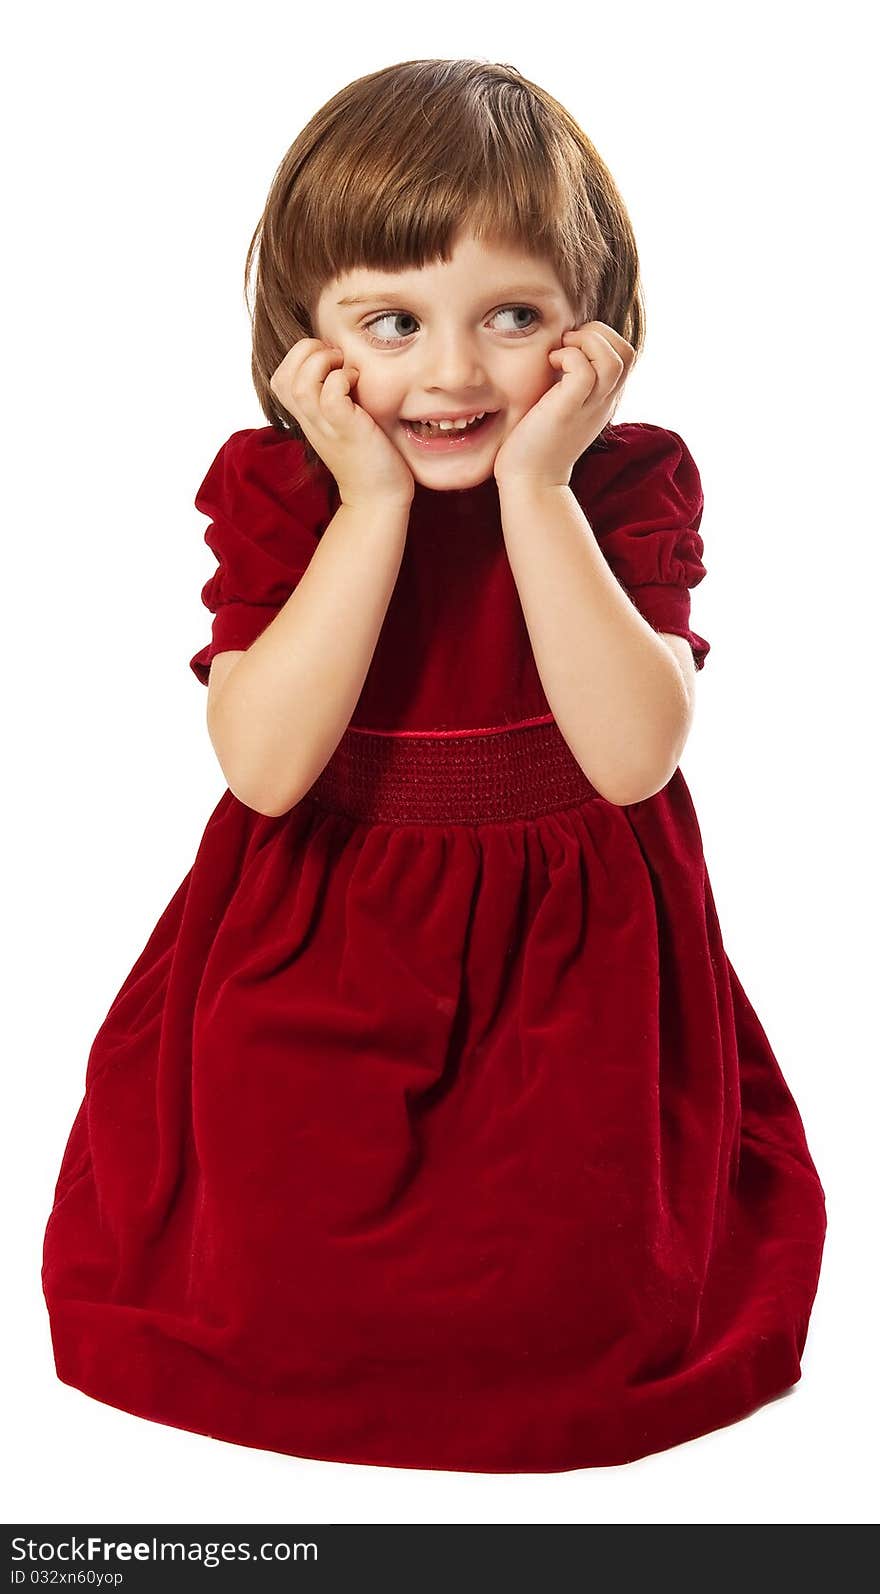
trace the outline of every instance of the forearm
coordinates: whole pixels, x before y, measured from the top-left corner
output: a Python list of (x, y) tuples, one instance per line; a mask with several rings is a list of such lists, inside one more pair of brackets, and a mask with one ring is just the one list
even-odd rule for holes
[(410, 506), (378, 502), (372, 507), (354, 507), (343, 503), (325, 529), (303, 576), (279, 613), (234, 666), (219, 695), (210, 732), (216, 748), (224, 750), (224, 768), (235, 771), (235, 790), (250, 807), (273, 817), (288, 811), (314, 783), (340, 742), (360, 696), (399, 571), (407, 533)]
[(499, 486), (503, 535), (545, 695), (564, 739), (589, 780), (606, 799), (620, 805), (642, 800), (662, 788), (675, 770), (687, 735), (689, 712), (686, 685), (674, 655), (638, 611), (613, 574), (570, 487), (531, 487), (521, 483)]

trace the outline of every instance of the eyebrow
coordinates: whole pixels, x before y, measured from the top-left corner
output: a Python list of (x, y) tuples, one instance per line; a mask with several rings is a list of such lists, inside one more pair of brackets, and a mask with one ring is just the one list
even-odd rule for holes
[[(559, 290), (545, 285), (534, 285), (528, 286), (516, 285), (512, 288), (499, 290), (497, 298), (514, 298), (518, 297), (548, 299), (558, 297)], [(394, 290), (386, 290), (382, 292), (346, 297), (337, 301), (337, 307), (350, 307), (380, 301), (390, 301), (394, 296)], [(410, 295), (405, 292), (400, 297), (409, 299)]]

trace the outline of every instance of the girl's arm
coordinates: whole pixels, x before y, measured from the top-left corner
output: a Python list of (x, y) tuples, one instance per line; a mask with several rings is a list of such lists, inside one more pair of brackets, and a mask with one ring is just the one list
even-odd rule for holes
[(409, 504), (380, 500), (356, 505), (342, 503), (325, 530), (298, 584), (272, 622), (208, 692), (208, 732), (230, 790), (245, 805), (274, 818), (293, 807), (317, 779), (340, 742), (360, 696), (399, 571), (409, 520)]
[(586, 776), (605, 799), (620, 806), (647, 799), (665, 786), (677, 767), (690, 730), (695, 696), (678, 658), (634, 606), (611, 569), (570, 486), (529, 486), (519, 481), (508, 491), (499, 483), (502, 523), (506, 546), (545, 695), (562, 734)]

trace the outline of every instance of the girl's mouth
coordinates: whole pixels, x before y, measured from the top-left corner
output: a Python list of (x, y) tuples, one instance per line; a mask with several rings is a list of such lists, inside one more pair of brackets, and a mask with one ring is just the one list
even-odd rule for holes
[(408, 438), (419, 448), (432, 452), (456, 452), (474, 445), (477, 440), (498, 421), (501, 411), (486, 414), (479, 420), (462, 429), (452, 429), (440, 431), (417, 428), (406, 420), (401, 423)]

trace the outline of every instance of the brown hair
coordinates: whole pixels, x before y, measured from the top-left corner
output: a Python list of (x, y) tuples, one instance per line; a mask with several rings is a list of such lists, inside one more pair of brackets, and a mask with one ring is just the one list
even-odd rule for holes
[(636, 247), (631, 223), (613, 178), (587, 136), (561, 104), (509, 65), (466, 59), (429, 59), (401, 62), (359, 78), (340, 90), (314, 115), (289, 149), (275, 173), (262, 216), (249, 245), (245, 270), (246, 303), (253, 260), (259, 250), (252, 310), (252, 376), (261, 407), (271, 425), (304, 441), (307, 476), (326, 470), (297, 423), (269, 388), (271, 376), (296, 340), (313, 336), (311, 317), (327, 281), (360, 266), (395, 272), (450, 258), (459, 230), (466, 226), (477, 236), (510, 243), (551, 262), (581, 323), (596, 318), (616, 329), (639, 353), (644, 339), (644, 311)]

